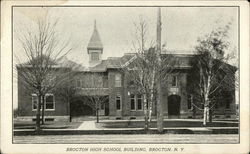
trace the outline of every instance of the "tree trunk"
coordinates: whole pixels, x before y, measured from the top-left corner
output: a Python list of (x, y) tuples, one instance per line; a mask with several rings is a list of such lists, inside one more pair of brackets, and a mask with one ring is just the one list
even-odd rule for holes
[[(159, 133), (162, 133), (163, 131), (163, 108), (161, 94), (161, 90), (159, 91), (158, 89), (158, 94), (157, 107), (157, 129)], [(159, 87), (157, 88), (160, 89), (160, 84), (158, 85)]]
[(69, 105), (71, 105), (69, 101), (69, 97), (67, 97), (67, 100), (69, 112), (69, 122), (72, 122), (71, 112), (71, 108), (70, 110), (71, 106)]
[(193, 108), (193, 118), (196, 119), (196, 109), (194, 105)]
[(46, 124), (45, 123), (44, 115), (45, 109), (45, 96), (41, 96), (42, 98), (42, 125)]
[(203, 119), (203, 125), (206, 126), (207, 124), (208, 117), (208, 113), (209, 107), (206, 105), (204, 105)]
[(206, 110), (207, 114), (207, 115), (206, 119), (208, 123), (210, 115), (209, 109), (209, 106), (207, 106), (207, 112)]
[(151, 87), (150, 92), (150, 96), (149, 111), (149, 122), (151, 122), (152, 108), (154, 96), (154, 90), (155, 76), (155, 69), (153, 69), (151, 82), (150, 89)]
[(98, 124), (99, 122), (99, 112), (98, 114), (99, 110), (97, 107), (96, 112), (96, 118)]
[(146, 94), (143, 94), (143, 100), (144, 106), (144, 110), (145, 122), (144, 129), (147, 131), (149, 127), (148, 126), (148, 111), (147, 102), (147, 98)]
[(97, 102), (96, 100), (96, 120), (98, 124), (99, 122), (99, 105), (98, 107), (99, 103), (97, 103)]
[(149, 111), (149, 124), (151, 122), (152, 118), (152, 109), (153, 101), (150, 102)]
[(35, 129), (37, 134), (39, 134), (41, 130), (40, 123), (40, 108), (41, 100), (41, 96), (39, 93), (38, 98), (37, 110), (36, 117), (36, 129)]

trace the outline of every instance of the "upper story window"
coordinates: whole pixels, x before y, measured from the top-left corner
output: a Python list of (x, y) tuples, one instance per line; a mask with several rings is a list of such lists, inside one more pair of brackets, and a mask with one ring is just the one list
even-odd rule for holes
[[(54, 95), (52, 94), (46, 94), (44, 100), (44, 104), (45, 110), (54, 110), (55, 108), (55, 104)], [(38, 100), (38, 96), (36, 94), (32, 94), (32, 110), (36, 110), (37, 108)], [(40, 110), (42, 109), (42, 101), (41, 99)]]
[(115, 87), (121, 87), (121, 74), (116, 74), (115, 77)]
[(96, 81), (92, 81), (95, 83), (93, 85), (95, 89), (95, 87), (101, 88), (99, 87), (103, 87), (103, 77), (102, 76), (98, 76), (95, 80)]
[(103, 87), (106, 88), (108, 87), (108, 75), (104, 75), (103, 78)]
[(81, 88), (82, 86), (82, 81), (80, 79), (76, 79), (76, 86), (77, 88)]
[(177, 85), (178, 81), (178, 79), (176, 75), (174, 75), (173, 77), (172, 75), (171, 84), (172, 87), (177, 87), (178, 83)]
[(91, 55), (91, 61), (98, 61), (99, 59), (99, 53), (97, 52), (92, 52)]

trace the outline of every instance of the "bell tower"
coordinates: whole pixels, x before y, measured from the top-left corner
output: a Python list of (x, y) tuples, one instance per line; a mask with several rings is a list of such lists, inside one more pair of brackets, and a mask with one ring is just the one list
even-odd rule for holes
[(96, 19), (94, 22), (94, 29), (91, 37), (87, 47), (87, 51), (89, 56), (89, 66), (92, 67), (100, 63), (101, 63), (102, 60), (103, 46), (102, 42), (100, 38), (99, 33), (97, 29), (96, 23)]

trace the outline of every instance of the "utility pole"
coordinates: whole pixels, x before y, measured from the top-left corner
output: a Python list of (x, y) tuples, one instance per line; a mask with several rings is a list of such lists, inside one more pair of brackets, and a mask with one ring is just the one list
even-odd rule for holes
[[(157, 99), (157, 128), (158, 132), (162, 133), (163, 131), (163, 107), (161, 87), (161, 73), (159, 69), (158, 68), (158, 72), (156, 72), (160, 75), (158, 75), (157, 90), (158, 94)], [(157, 50), (158, 66), (161, 67), (161, 9), (159, 6), (157, 16), (157, 34), (156, 36)]]

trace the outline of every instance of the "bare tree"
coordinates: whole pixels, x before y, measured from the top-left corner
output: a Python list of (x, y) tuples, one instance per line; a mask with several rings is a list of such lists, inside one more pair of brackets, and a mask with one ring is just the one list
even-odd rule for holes
[[(235, 76), (236, 67), (234, 67), (228, 64), (228, 61), (233, 58), (233, 54), (229, 54), (225, 55), (225, 51), (227, 51), (230, 43), (226, 40), (228, 36), (228, 31), (230, 27), (230, 23), (223, 28), (219, 28), (213, 31), (202, 38), (198, 38), (198, 45), (195, 47), (196, 55), (193, 65), (193, 73), (194, 79), (198, 79), (193, 82), (192, 94), (194, 94), (194, 98), (198, 104), (193, 103), (194, 108), (202, 108), (203, 112), (203, 125), (206, 125), (208, 120), (212, 121), (212, 112), (215, 107), (219, 102), (224, 103), (226, 98), (230, 96), (234, 96), (235, 88), (237, 86)], [(230, 98), (233, 100), (235, 98)]]
[(18, 55), (15, 55), (17, 60), (20, 64), (16, 66), (18, 74), (18, 79), (21, 80), (27, 91), (35, 93), (38, 98), (36, 117), (36, 130), (39, 134), (40, 128), (40, 110), (41, 106), (44, 113), (44, 98), (47, 93), (50, 92), (58, 86), (65, 82), (68, 78), (71, 71), (71, 68), (62, 63), (63, 58), (73, 49), (69, 44), (69, 41), (63, 43), (60, 37), (56, 28), (57, 27), (58, 19), (53, 20), (47, 16), (43, 18), (38, 18), (37, 25), (33, 27), (35, 29), (26, 29), (28, 30), (18, 34), (18, 39), (25, 54), (23, 55), (27, 61), (26, 63), (21, 63)]
[[(163, 84), (168, 82), (172, 71), (173, 71), (173, 67), (177, 64), (176, 60), (173, 58), (172, 54), (161, 54), (158, 48), (151, 42), (150, 47), (146, 49), (145, 47), (148, 41), (147, 40), (148, 30), (146, 21), (142, 18), (138, 18), (140, 19), (138, 24), (135, 23), (136, 34), (135, 38), (136, 40), (133, 44), (135, 53), (133, 58), (125, 64), (122, 64), (123, 71), (125, 72), (127, 78), (130, 79), (128, 82), (132, 81), (132, 87), (137, 90), (137, 92), (143, 95), (144, 116), (145, 118), (145, 130), (148, 130), (150, 121), (151, 121), (152, 115), (153, 103), (154, 105), (157, 99), (159, 94), (159, 89), (157, 84)], [(157, 106), (157, 110), (162, 109), (162, 107)], [(162, 133), (162, 126), (158, 131)], [(157, 45), (161, 48), (160, 44)], [(161, 115), (163, 120), (163, 113), (162, 115)]]
[(105, 75), (102, 74), (104, 73), (98, 72), (85, 72), (84, 76), (82, 78), (82, 91), (84, 96), (87, 97), (91, 104), (88, 105), (93, 106), (96, 113), (96, 121), (98, 124), (99, 120), (99, 112), (100, 108), (108, 99), (108, 95), (106, 92), (108, 91), (104, 88), (107, 88), (107, 83), (104, 82), (108, 82), (106, 78), (105, 80)]

